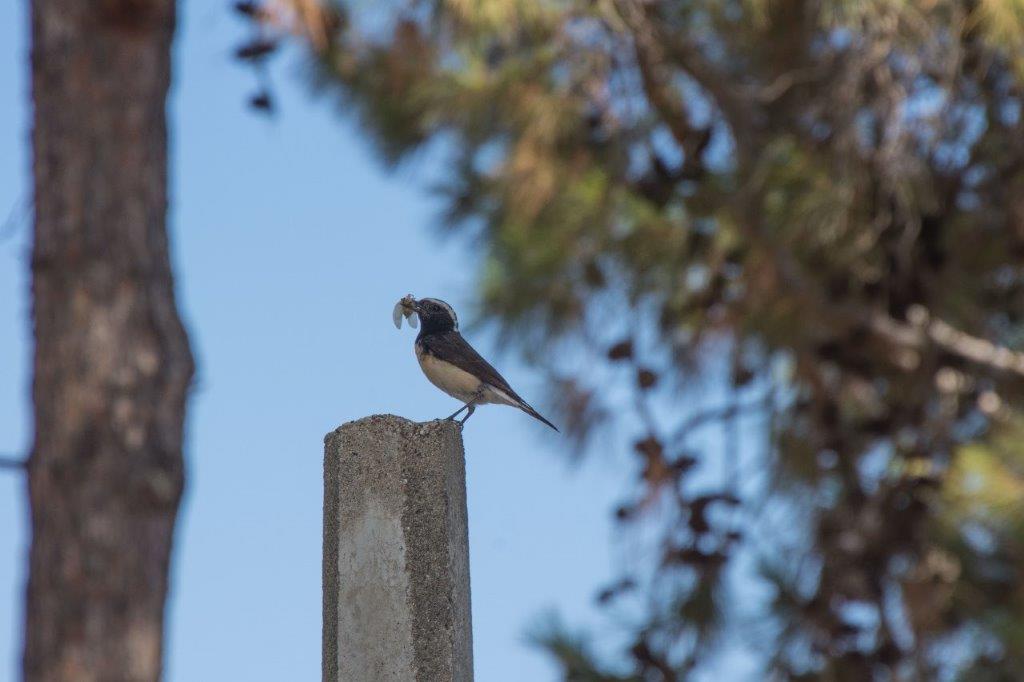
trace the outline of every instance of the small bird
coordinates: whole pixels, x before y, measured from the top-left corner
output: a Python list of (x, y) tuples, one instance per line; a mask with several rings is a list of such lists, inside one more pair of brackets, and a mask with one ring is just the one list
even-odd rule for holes
[(458, 330), (458, 320), (454, 309), (443, 301), (431, 298), (416, 300), (410, 294), (396, 304), (393, 317), (396, 326), (400, 328), (403, 315), (415, 327), (413, 314), (417, 315), (422, 326), (415, 342), (415, 352), (422, 370), (430, 382), (449, 395), (466, 404), (446, 419), (452, 420), (465, 410), (464, 424), (474, 412), (477, 405), (490, 403), (509, 405), (518, 408), (557, 431), (556, 427), (521, 398), (508, 383), (462, 336)]

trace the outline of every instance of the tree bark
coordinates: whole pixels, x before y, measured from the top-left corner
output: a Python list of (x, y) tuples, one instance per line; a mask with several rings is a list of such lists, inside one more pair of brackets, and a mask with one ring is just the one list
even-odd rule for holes
[(177, 312), (165, 225), (167, 206), (167, 140), (165, 103), (170, 81), (170, 53), (175, 17), (174, 0), (32, 0), (32, 67), (35, 222), (32, 275), (35, 346), (33, 393), (36, 435), (27, 468), (32, 528), (23, 668), (26, 681), (158, 680), (161, 676), (164, 609), (173, 533), (184, 480), (182, 445), (186, 396), (194, 368), (187, 337)]

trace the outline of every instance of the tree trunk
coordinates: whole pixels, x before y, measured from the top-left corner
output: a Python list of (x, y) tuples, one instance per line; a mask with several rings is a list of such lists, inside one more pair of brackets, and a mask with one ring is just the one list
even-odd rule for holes
[(174, 0), (32, 0), (35, 217), (33, 276), (35, 438), (28, 468), (32, 528), (23, 674), (28, 681), (157, 680), (161, 677), (163, 621), (171, 546), (184, 477), (182, 448), (185, 401), (194, 368), (187, 337), (176, 308), (165, 226), (167, 207), (167, 143), (165, 102), (170, 80), (170, 53), (174, 22)]

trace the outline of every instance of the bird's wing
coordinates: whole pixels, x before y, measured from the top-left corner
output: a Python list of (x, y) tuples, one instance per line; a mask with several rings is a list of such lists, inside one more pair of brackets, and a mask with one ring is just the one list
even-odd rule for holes
[(430, 335), (421, 341), (425, 351), (434, 355), (469, 373), (502, 392), (515, 401), (520, 409), (557, 431), (557, 427), (541, 415), (516, 393), (498, 371), (483, 358), (458, 332), (454, 331)]
[(427, 352), (471, 374), (486, 383), (508, 394), (510, 398), (525, 404), (522, 398), (518, 396), (496, 369), (485, 360), (457, 331), (450, 331), (439, 334), (433, 334), (423, 339), (422, 344)]

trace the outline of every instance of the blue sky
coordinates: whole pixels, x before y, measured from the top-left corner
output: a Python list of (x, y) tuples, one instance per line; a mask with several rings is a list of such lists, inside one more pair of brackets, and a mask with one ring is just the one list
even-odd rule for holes
[[(191, 332), (200, 368), (187, 422), (188, 489), (178, 530), (168, 622), (167, 680), (318, 680), (320, 663), (320, 563), (323, 435), (345, 421), (381, 411), (421, 420), (449, 414), (457, 405), (422, 378), (412, 353), (413, 331), (391, 326), (390, 307), (404, 293), (441, 297), (461, 308), (470, 300), (477, 259), (463, 244), (440, 238), (434, 226), (437, 206), (421, 188), (430, 160), (387, 176), (357, 131), (326, 100), (309, 97), (294, 61), (279, 60), (274, 79), (282, 112), (271, 121), (248, 112), (243, 104), (254, 85), (252, 74), (229, 58), (243, 31), (224, 3), (190, 0), (181, 8), (172, 99), (172, 204), (170, 220), (181, 307)], [(554, 667), (522, 640), (531, 623), (555, 608), (571, 623), (608, 629), (592, 605), (593, 591), (617, 572), (610, 510), (619, 498), (628, 461), (599, 457), (576, 469), (565, 463), (556, 434), (516, 411), (495, 407), (478, 410), (466, 429), (476, 678), (490, 682), (554, 679)], [(0, 453), (23, 454), (30, 443), (28, 251), (30, 225), (24, 221), (0, 245)], [(0, 4), (0, 221), (29, 193), (27, 2)], [(28, 514), (21, 478), (0, 472), (0, 680), (17, 678)], [(540, 376), (510, 355), (498, 355), (486, 334), (472, 339), (527, 399), (540, 403)]]

